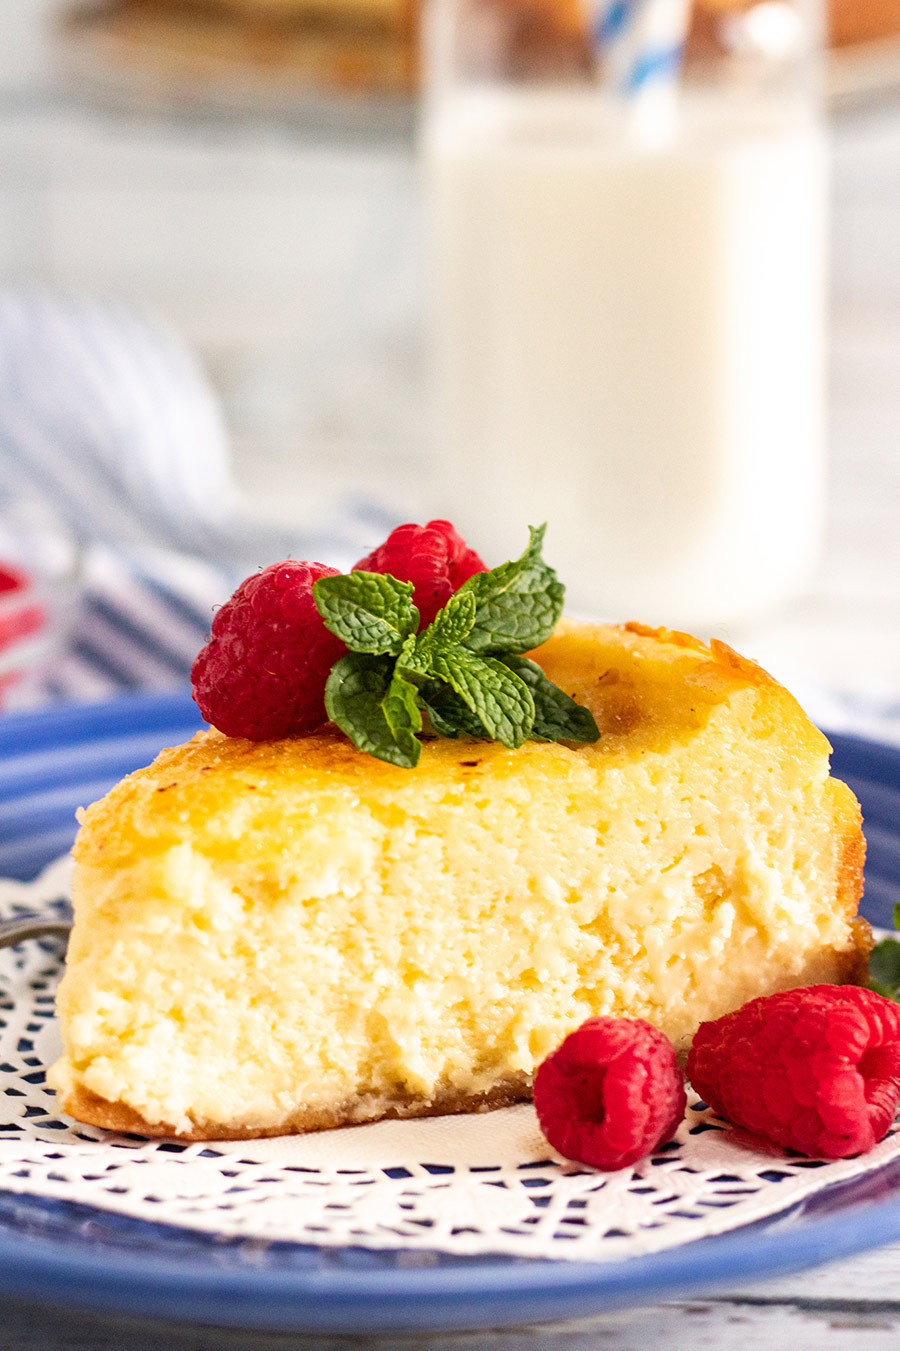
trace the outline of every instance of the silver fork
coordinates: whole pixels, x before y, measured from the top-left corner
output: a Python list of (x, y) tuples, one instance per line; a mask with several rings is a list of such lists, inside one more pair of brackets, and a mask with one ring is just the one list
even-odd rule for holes
[(67, 936), (72, 929), (72, 921), (61, 918), (36, 914), (26, 914), (0, 923), (0, 948), (12, 946), (29, 939), (54, 935)]

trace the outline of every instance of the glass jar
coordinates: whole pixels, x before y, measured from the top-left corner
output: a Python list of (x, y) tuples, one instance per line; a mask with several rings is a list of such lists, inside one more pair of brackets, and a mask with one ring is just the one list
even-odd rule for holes
[[(823, 518), (827, 148), (818, 84), (819, 11), (795, 0), (711, 0), (678, 17), (679, 0), (633, 0), (636, 30), (617, 40), (600, 29), (629, 7), (628, 0), (598, 17), (569, 0), (436, 0), (429, 24), (424, 142), (429, 194), (438, 427), (444, 477), (439, 507), (492, 562), (519, 554), (527, 526), (548, 519), (547, 554), (567, 582), (570, 609), (720, 632), (774, 611), (805, 587), (815, 566)], [(690, 24), (683, 62), (678, 66), (679, 24)], [(654, 64), (659, 78), (636, 82), (635, 72)]]

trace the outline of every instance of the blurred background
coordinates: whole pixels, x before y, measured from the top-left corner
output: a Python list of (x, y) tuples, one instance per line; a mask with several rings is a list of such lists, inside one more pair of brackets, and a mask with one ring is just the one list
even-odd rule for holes
[(223, 403), (238, 482), (259, 510), (289, 522), (321, 488), (378, 486), (387, 471), (398, 489), (422, 471), (422, 237), (409, 76), (389, 71), (385, 97), (372, 96), (365, 68), (358, 78), (317, 62), (315, 31), (307, 44), (294, 24), (302, 5), (155, 3), (67, 6), (48, 0), (5, 0), (0, 9), (0, 267), (5, 282), (33, 278), (130, 301), (163, 317), (192, 345)]
[[(401, 520), (451, 514), (454, 451), (435, 412), (430, 371), (437, 299), (427, 303), (429, 241), (423, 192), (419, 18), (411, 0), (69, 0), (2, 0), (0, 21), (0, 467), (10, 504), (27, 491), (66, 523), (76, 554), (103, 538), (85, 577), (69, 559), (56, 567), (69, 586), (58, 625), (59, 642), (79, 645), (74, 664), (43, 670), (40, 687), (6, 678), (8, 707), (169, 682), (184, 670), (199, 624), (232, 587), (239, 568), (299, 550), (347, 567)], [(833, 0), (825, 18), (825, 94), (830, 168), (826, 531), (812, 571), (759, 613), (698, 615), (701, 628), (729, 636), (803, 691), (822, 718), (867, 729), (900, 700), (900, 0)], [(147, 639), (130, 648), (123, 615), (152, 606), (163, 659)], [(149, 419), (171, 418), (163, 449), (141, 444), (140, 400)], [(681, 614), (615, 612), (600, 593), (578, 605), (612, 617), (681, 621)], [(120, 569), (141, 554), (140, 576), (153, 555), (154, 600)], [(86, 587), (98, 602), (87, 629), (74, 636), (77, 594)], [(16, 590), (21, 545), (18, 525), (7, 545), (6, 594)], [(39, 600), (15, 622), (34, 638), (51, 602)], [(695, 56), (707, 57), (708, 17), (691, 30)], [(169, 370), (166, 393), (144, 388), (150, 367)], [(0, 648), (23, 636), (3, 614), (0, 594)], [(603, 491), (597, 495), (596, 530), (605, 530)], [(780, 493), (777, 462), (770, 471), (772, 498)]]

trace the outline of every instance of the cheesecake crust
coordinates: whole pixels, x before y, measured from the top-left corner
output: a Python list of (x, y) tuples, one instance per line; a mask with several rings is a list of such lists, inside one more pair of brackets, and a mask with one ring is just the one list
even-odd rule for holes
[(281, 1126), (261, 1129), (221, 1127), (213, 1123), (200, 1123), (185, 1132), (163, 1122), (150, 1123), (133, 1109), (122, 1102), (109, 1102), (78, 1083), (60, 1094), (61, 1107), (66, 1114), (83, 1123), (118, 1132), (177, 1139), (189, 1142), (203, 1142), (265, 1138), (335, 1129), (383, 1120), (418, 1118), (433, 1116), (481, 1113), (507, 1107), (531, 1099), (532, 1077), (523, 1075), (494, 1086), (490, 1091), (476, 1095), (447, 1091), (429, 1100), (410, 1097), (389, 1099), (374, 1095), (325, 1110), (307, 1109), (295, 1114)]

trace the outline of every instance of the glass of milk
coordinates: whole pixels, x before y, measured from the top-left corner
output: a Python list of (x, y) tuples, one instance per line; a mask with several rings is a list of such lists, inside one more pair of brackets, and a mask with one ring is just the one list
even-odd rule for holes
[(593, 38), (599, 18), (568, 0), (436, 0), (430, 24), (424, 145), (429, 193), (437, 402), (443, 481), (436, 505), (492, 563), (520, 553), (528, 525), (548, 520), (547, 553), (567, 584), (570, 610), (716, 631), (767, 616), (804, 588), (815, 565), (822, 527), (827, 150), (816, 84), (816, 14), (791, 0), (705, 0), (716, 8), (693, 11), (681, 78), (661, 82), (649, 99), (632, 98), (608, 73), (618, 57)]

